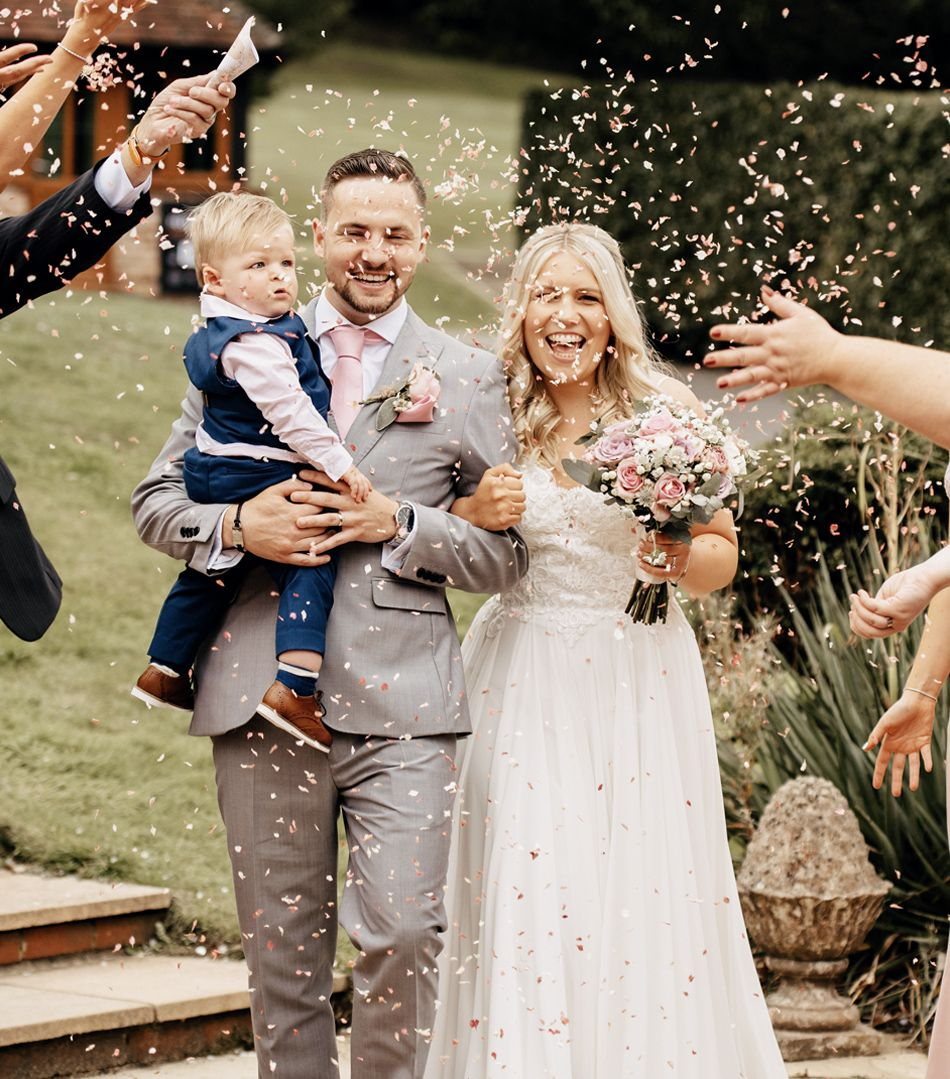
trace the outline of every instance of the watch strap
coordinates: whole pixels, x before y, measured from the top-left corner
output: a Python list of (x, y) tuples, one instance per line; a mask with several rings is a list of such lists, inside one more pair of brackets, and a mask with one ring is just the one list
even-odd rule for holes
[(241, 514), (244, 503), (243, 501), (236, 504), (234, 517), (231, 528), (232, 534), (232, 547), (242, 553), (246, 551), (244, 542), (243, 529), (241, 519)]

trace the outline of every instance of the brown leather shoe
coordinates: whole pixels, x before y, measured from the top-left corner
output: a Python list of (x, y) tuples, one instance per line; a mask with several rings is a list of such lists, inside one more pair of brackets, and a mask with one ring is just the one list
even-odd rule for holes
[(275, 681), (265, 693), (257, 709), (258, 714), (296, 739), (324, 753), (329, 753), (332, 742), (332, 735), (322, 722), (325, 710), (322, 704), (322, 690), (311, 696), (299, 696), (281, 682)]
[(194, 695), (188, 676), (175, 676), (168, 674), (151, 663), (140, 676), (130, 694), (143, 701), (150, 707), (169, 707), (192, 712), (194, 708)]

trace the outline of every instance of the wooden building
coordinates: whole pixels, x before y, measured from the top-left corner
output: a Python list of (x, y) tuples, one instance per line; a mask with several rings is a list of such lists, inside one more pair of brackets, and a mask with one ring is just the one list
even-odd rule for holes
[[(23, 172), (0, 197), (0, 213), (22, 213), (80, 175), (126, 137), (155, 94), (173, 78), (213, 71), (251, 12), (238, 0), (162, 0), (135, 15), (135, 26), (123, 23), (96, 55), (108, 55), (107, 70), (90, 81), (82, 78)], [(280, 35), (258, 16), (253, 33), (261, 64), (240, 79), (238, 97), (225, 115), (220, 116), (206, 138), (173, 148), (154, 172), (151, 193), (156, 212), (111, 251), (102, 265), (87, 274), (84, 284), (154, 294), (195, 288), (193, 273), (187, 264), (187, 253), (180, 248), (182, 212), (217, 190), (227, 190), (240, 176), (246, 161), (248, 100), (256, 78), (276, 64)], [(14, 21), (0, 21), (0, 48), (21, 40), (38, 44), (41, 51), (61, 40), (62, 26), (38, 3), (11, 14)]]

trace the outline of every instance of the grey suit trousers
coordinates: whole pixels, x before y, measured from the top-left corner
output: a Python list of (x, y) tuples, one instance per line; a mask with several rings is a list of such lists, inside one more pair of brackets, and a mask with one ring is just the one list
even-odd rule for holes
[[(295, 743), (289, 735), (256, 717), (249, 724), (213, 739), (219, 803), (226, 828), (243, 943), (250, 973), (251, 1005), (260, 1079), (338, 1079), (334, 1022), (330, 1001), (332, 970), (339, 920), (361, 953), (354, 969), (352, 1079), (422, 1079), (437, 987), (436, 962), (445, 925), (443, 901), (455, 784), (455, 735), (393, 739), (336, 732), (329, 756)], [(338, 918), (338, 881), (326, 868), (337, 865), (337, 816), (341, 812), (346, 834), (348, 863)]]

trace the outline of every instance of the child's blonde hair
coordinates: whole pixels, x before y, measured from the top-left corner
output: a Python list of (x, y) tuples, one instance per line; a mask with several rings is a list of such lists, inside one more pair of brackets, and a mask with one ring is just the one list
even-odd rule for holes
[(245, 192), (222, 192), (214, 195), (202, 203), (190, 213), (187, 219), (187, 234), (193, 245), (196, 275), (199, 283), (203, 285), (202, 265), (207, 264), (213, 265), (224, 254), (245, 248), (252, 235), (273, 232), (283, 225), (293, 226), (290, 217), (269, 198)]

